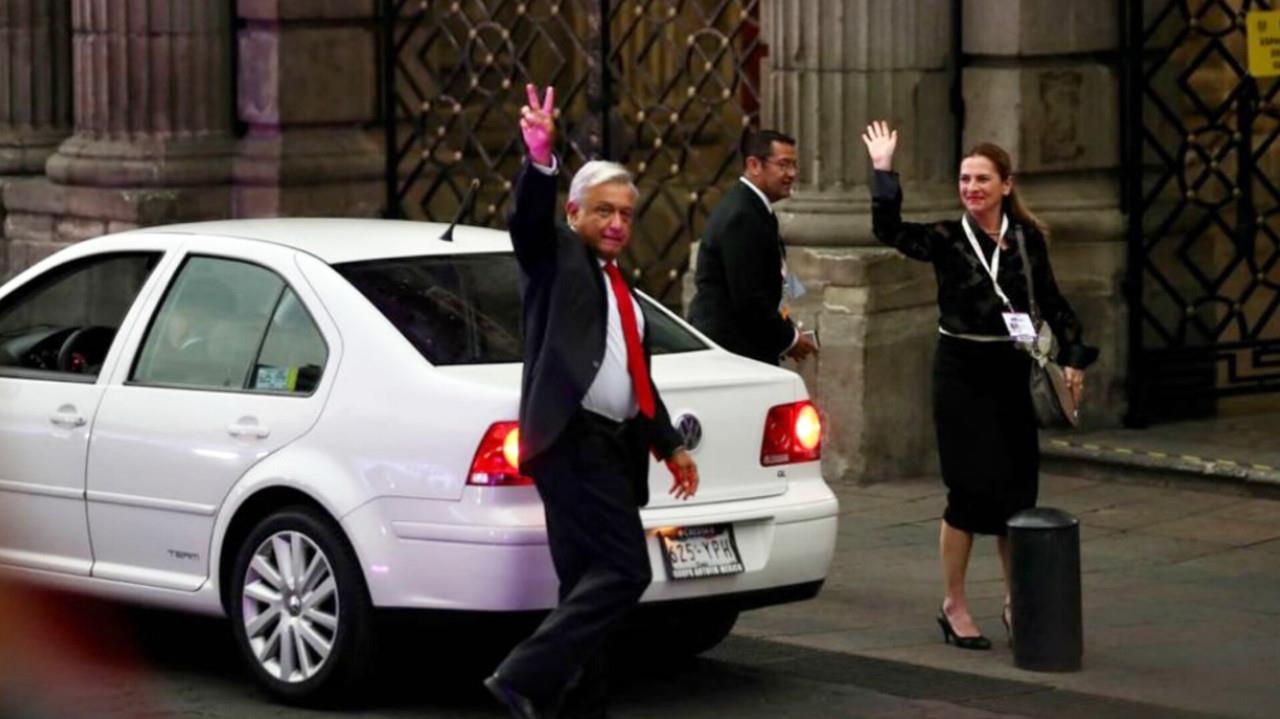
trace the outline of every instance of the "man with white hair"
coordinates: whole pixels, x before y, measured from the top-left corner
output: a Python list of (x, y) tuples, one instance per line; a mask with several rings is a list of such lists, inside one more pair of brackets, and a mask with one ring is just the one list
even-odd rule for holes
[(684, 448), (650, 375), (644, 313), (615, 262), (629, 242), (638, 192), (625, 168), (612, 162), (588, 161), (573, 178), (565, 207), (568, 227), (555, 226), (557, 160), (554, 156), (554, 87), (540, 103), (536, 87), (529, 85), (520, 123), (529, 158), (516, 183), (510, 233), (521, 273), (525, 336), (524, 367), (520, 405), (520, 470), (534, 481), (544, 505), (550, 553), (560, 582), (558, 605), (534, 633), (511, 652), (484, 684), (515, 718), (554, 716), (565, 697), (577, 717), (604, 717), (607, 703), (602, 648), (621, 619), (635, 606), (653, 576), (638, 508), (648, 502), (648, 453), (665, 461), (674, 478), (669, 493), (683, 500), (695, 495), (698, 485), (697, 466)]

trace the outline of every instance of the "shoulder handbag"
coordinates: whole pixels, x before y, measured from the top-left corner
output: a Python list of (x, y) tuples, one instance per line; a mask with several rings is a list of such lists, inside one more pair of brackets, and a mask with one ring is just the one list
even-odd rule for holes
[(1058, 344), (1050, 326), (1040, 315), (1035, 296), (1029, 255), (1020, 225), (1014, 225), (1014, 239), (1022, 256), (1022, 264), (1027, 284), (1030, 314), (1037, 333), (1034, 342), (1020, 345), (1029, 352), (1033, 361), (1030, 376), (1030, 391), (1036, 417), (1040, 427), (1070, 429), (1079, 425), (1079, 413), (1071, 391), (1067, 385), (1063, 369), (1057, 362)]

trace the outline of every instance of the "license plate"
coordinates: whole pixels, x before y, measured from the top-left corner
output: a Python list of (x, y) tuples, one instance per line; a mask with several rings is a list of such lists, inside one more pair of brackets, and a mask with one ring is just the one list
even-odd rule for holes
[(668, 578), (678, 580), (742, 573), (744, 569), (736, 543), (732, 525), (725, 524), (675, 528), (658, 534)]

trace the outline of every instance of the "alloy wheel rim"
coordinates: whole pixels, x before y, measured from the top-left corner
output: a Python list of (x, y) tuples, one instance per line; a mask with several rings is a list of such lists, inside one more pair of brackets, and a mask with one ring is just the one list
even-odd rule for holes
[(248, 643), (261, 668), (277, 680), (288, 683), (303, 682), (315, 676), (330, 658), (339, 627), (339, 603), (336, 581), (328, 558), (310, 538), (298, 531), (281, 531), (267, 538), (257, 548), (246, 572), (241, 599), (243, 619)]

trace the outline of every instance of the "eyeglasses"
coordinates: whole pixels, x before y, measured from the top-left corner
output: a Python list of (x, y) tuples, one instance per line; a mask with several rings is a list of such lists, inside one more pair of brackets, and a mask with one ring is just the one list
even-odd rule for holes
[(779, 160), (769, 158), (764, 161), (765, 164), (773, 164), (785, 172), (798, 170), (798, 164), (796, 160), (788, 158)]

